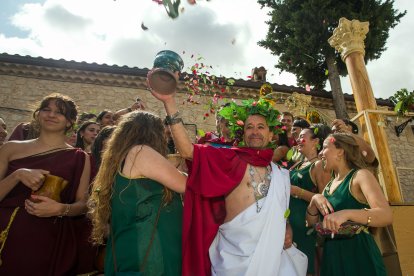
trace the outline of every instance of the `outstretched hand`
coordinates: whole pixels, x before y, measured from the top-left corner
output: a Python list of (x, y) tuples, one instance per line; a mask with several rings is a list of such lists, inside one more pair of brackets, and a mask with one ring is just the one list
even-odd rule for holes
[[(169, 94), (163, 94), (158, 92), (151, 88), (148, 78), (147, 79), (147, 86), (153, 96), (164, 103), (166, 103), (170, 101), (174, 101), (175, 96), (176, 92)], [(179, 76), (179, 72), (175, 72), (174, 74), (177, 82), (178, 84)]]
[(343, 120), (339, 119), (335, 119), (332, 123), (332, 131), (335, 133), (352, 133), (352, 131), (350, 131)]
[(142, 101), (136, 101), (130, 108), (133, 110), (139, 110), (137, 109), (145, 110), (145, 107)]

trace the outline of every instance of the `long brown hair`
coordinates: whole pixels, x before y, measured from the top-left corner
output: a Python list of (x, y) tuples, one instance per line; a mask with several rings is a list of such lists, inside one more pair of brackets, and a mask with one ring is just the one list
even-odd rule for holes
[(50, 102), (50, 101), (55, 100), (55, 102), (56, 106), (59, 110), (65, 117), (70, 123), (70, 126), (65, 129), (65, 133), (73, 128), (77, 118), (78, 110), (77, 112), (77, 107), (74, 101), (69, 97), (65, 95), (57, 93), (53, 93), (43, 98), (39, 106), (33, 113), (33, 118), (36, 122), (37, 121), (38, 115), (40, 110), (47, 108)]
[[(102, 244), (107, 233), (107, 226), (109, 222), (111, 212), (110, 203), (113, 190), (113, 185), (115, 176), (121, 164), (126, 157), (131, 148), (137, 145), (146, 145), (152, 148), (165, 157), (168, 152), (166, 139), (164, 133), (164, 125), (161, 119), (152, 113), (141, 111), (136, 111), (123, 116), (121, 121), (112, 134), (106, 149), (103, 154), (101, 165), (93, 183), (92, 193), (90, 198), (88, 204), (93, 226), (92, 235), (93, 242), (97, 244)], [(164, 186), (164, 194), (163, 198), (164, 202), (170, 202), (172, 199), (172, 192)]]
[(327, 139), (331, 139), (330, 141), (334, 144), (336, 148), (339, 148), (344, 150), (345, 159), (349, 167), (349, 168), (358, 169), (366, 168), (368, 167), (364, 160), (359, 146), (356, 141), (352, 135), (345, 133), (333, 133), (328, 136)]
[(78, 111), (75, 102), (69, 97), (65, 95), (57, 93), (53, 93), (44, 97), (41, 101), (36, 104), (31, 104), (30, 108), (34, 109), (32, 115), (32, 119), (30, 122), (23, 125), (23, 136), (24, 140), (28, 140), (38, 138), (40, 134), (40, 126), (38, 116), (41, 109), (48, 107), (50, 101), (55, 100), (56, 105), (59, 110), (71, 124), (70, 126), (65, 129), (65, 134), (73, 128), (76, 121)]
[(81, 134), (81, 132), (85, 132), (86, 128), (93, 124), (99, 126), (100, 129), (100, 124), (96, 122), (92, 121), (85, 121), (87, 122), (83, 122), (81, 126), (77, 129), (76, 138), (75, 148), (80, 148), (84, 150), (85, 150), (86, 146), (83, 138), (83, 134)]

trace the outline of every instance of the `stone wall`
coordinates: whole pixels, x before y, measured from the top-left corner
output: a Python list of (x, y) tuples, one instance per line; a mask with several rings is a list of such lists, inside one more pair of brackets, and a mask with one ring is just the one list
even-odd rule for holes
[(414, 126), (409, 124), (406, 127), (399, 137), (396, 136), (395, 126), (399, 125), (409, 119), (408, 117), (384, 116), (384, 120), (386, 123), (384, 127), (387, 134), (388, 142), (394, 165), (398, 178), (402, 195), (404, 202), (414, 203)]
[[(162, 104), (151, 95), (149, 91), (141, 88), (133, 88), (75, 82), (71, 82), (6, 75), (0, 75), (0, 114), (6, 121), (10, 134), (12, 129), (19, 123), (30, 121), (32, 115), (32, 111), (38, 106), (40, 100), (49, 94), (57, 92), (69, 96), (75, 101), (79, 108), (79, 114), (82, 112), (92, 112), (97, 114), (102, 110), (107, 109), (115, 111), (121, 109), (131, 106), (137, 97), (143, 100), (148, 110), (163, 118), (165, 117), (165, 112)], [(191, 129), (190, 134), (194, 136), (194, 128), (202, 130), (206, 132), (215, 130), (215, 120), (214, 116), (210, 114), (207, 118), (202, 115), (208, 112), (207, 103), (207, 99), (199, 99), (200, 104), (192, 104), (186, 102), (186, 95), (183, 93), (178, 93), (177, 102), (186, 124), (189, 124), (188, 129)], [(330, 118), (335, 118), (335, 114), (333, 110), (320, 108), (320, 110)], [(285, 111), (289, 111), (285, 105), (281, 104), (276, 104), (276, 108), (281, 112)], [(250, 93), (249, 96), (255, 96)]]
[[(30, 73), (33, 72), (40, 72), (44, 69), (37, 67), (33, 69), (28, 65), (19, 71), (8, 69), (12, 65), (6, 64), (5, 69), (0, 66), (0, 116), (5, 119), (10, 133), (18, 123), (30, 121), (32, 112), (42, 98), (54, 92), (58, 92), (69, 96), (74, 99), (79, 107), (80, 112), (93, 112), (98, 113), (102, 110), (109, 109), (114, 111), (131, 106), (137, 97), (141, 98), (145, 103), (148, 111), (152, 112), (164, 118), (165, 114), (163, 107), (145, 88), (145, 77), (128, 75), (99, 73), (65, 69), (60, 72), (56, 69), (45, 68), (46, 73), (52, 70), (53, 74)], [(387, 116), (393, 118), (384, 121), (390, 149), (403, 196), (404, 202), (414, 202), (414, 136), (412, 126), (408, 125), (400, 137), (396, 136), (394, 126), (402, 123), (408, 118), (402, 118), (397, 121), (397, 116)], [(197, 104), (190, 104), (186, 102), (186, 94), (178, 93), (177, 102), (182, 113), (184, 120), (188, 125), (189, 134), (195, 139), (196, 129), (207, 131), (215, 130), (215, 121), (212, 115), (206, 118), (202, 115), (208, 112), (205, 103)], [(312, 97), (312, 105), (332, 119), (336, 117), (332, 105), (332, 99)], [(242, 93), (229, 95), (238, 99), (252, 97), (257, 97), (258, 89), (242, 87), (232, 87), (236, 91), (242, 91)], [(355, 104), (347, 100), (347, 105), (351, 117), (356, 114)], [(287, 107), (282, 103), (275, 106), (280, 111), (286, 111)], [(291, 94), (280, 91), (280, 96), (285, 98)], [(180, 84), (180, 91), (184, 91), (182, 84)], [(75, 77), (67, 78), (74, 75)]]
[[(152, 112), (164, 118), (165, 114), (162, 104), (151, 95), (148, 90), (120, 87), (106, 86), (102, 85), (34, 79), (25, 77), (21, 77), (0, 75), (0, 116), (4, 118), (8, 126), (9, 134), (16, 125), (22, 122), (30, 121), (32, 115), (32, 111), (37, 107), (39, 102), (43, 97), (55, 92), (61, 93), (70, 97), (75, 101), (79, 108), (79, 113), (84, 112), (92, 112), (97, 114), (102, 110), (107, 109), (115, 111), (121, 109), (131, 106), (137, 97), (141, 98), (144, 102), (148, 111)], [(178, 94), (177, 101), (185, 119), (184, 122), (190, 124), (189, 129), (194, 130), (194, 124), (198, 128), (207, 131), (213, 130), (215, 126), (214, 116), (204, 119), (203, 114), (207, 112), (206, 107), (201, 104), (186, 104), (182, 106), (185, 98), (185, 94)], [(196, 135), (191, 132), (192, 136)]]

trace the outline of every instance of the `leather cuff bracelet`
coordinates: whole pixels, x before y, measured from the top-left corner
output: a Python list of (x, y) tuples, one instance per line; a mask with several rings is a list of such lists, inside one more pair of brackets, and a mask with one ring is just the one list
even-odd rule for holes
[(183, 123), (183, 121), (181, 117), (180, 118), (180, 113), (178, 110), (177, 112), (170, 116), (171, 115), (167, 115), (165, 119), (165, 124), (167, 125), (171, 125), (169, 126), (174, 125), (180, 123), (180, 122)]

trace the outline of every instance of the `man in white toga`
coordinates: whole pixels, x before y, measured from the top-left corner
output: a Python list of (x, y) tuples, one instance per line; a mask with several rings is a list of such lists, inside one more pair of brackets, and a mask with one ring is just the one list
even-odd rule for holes
[(291, 260), (283, 248), (291, 246), (291, 239), (285, 242), (285, 238), (290, 192), (289, 172), (272, 163), (273, 150), (268, 147), (278, 122), (277, 117), (278, 112), (264, 99), (244, 101), (241, 106), (232, 103), (220, 111), (220, 115), (229, 121), (229, 127), (232, 133), (232, 138), (239, 139), (243, 147), (223, 148), (215, 148), (207, 145), (193, 145), (186, 131), (176, 104), (174, 94), (165, 95), (152, 91), (153, 95), (163, 103), (167, 113), (166, 124), (170, 127), (175, 144), (181, 156), (188, 160), (189, 174), (184, 204), (183, 239), (183, 275), (222, 275), (226, 276), (237, 275), (297, 275)]

